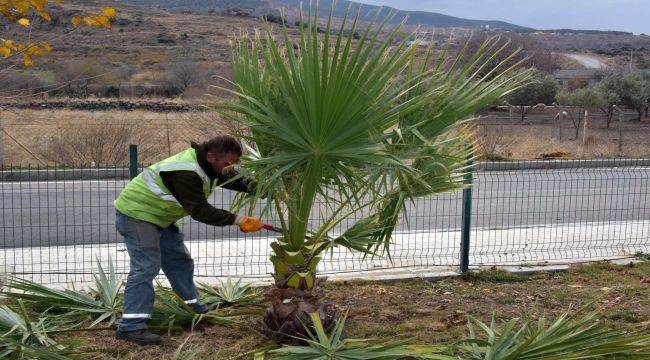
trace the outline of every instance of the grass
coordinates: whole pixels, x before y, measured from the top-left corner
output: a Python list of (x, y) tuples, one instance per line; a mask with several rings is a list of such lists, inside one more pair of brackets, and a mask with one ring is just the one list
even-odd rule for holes
[(545, 114), (544, 121), (537, 121), (532, 117), (520, 125), (515, 117), (516, 124), (509, 124), (507, 119), (500, 124), (482, 122), (477, 132), (484, 147), (478, 155), (484, 160), (500, 161), (511, 160), (581, 159), (608, 158), (645, 158), (650, 157), (650, 144), (647, 140), (650, 136), (650, 120), (644, 119), (641, 123), (631, 122), (624, 122), (623, 143), (623, 153), (618, 153), (618, 124), (614, 121), (610, 128), (606, 128), (604, 119), (590, 119), (590, 127), (588, 131), (588, 142), (586, 146), (582, 146), (582, 127), (578, 140), (569, 140), (575, 136), (575, 131), (569, 119), (565, 121), (563, 128), (563, 140), (559, 141), (559, 132), (557, 123), (549, 121), (554, 115)]
[[(396, 283), (357, 282), (325, 283), (324, 288), (327, 298), (350, 312), (347, 321), (348, 336), (354, 338), (367, 338), (386, 337), (395, 341), (410, 339), (415, 343), (437, 345), (454, 342), (467, 336), (466, 330), (468, 315), (488, 324), (494, 312), (498, 326), (515, 317), (537, 318), (541, 316), (553, 318), (567, 311), (585, 306), (602, 313), (604, 324), (620, 331), (642, 330), (647, 333), (650, 328), (650, 287), (643, 281), (650, 278), (650, 261), (629, 266), (616, 266), (605, 262), (576, 267), (566, 272), (550, 273), (537, 273), (527, 277), (514, 279), (498, 271), (481, 272), (466, 278), (450, 278), (439, 281), (415, 280)], [(139, 347), (114, 340), (110, 331), (69, 336), (65, 340), (80, 343), (83, 349), (108, 351), (120, 348), (124, 352), (123, 359), (158, 359), (165, 355), (169, 358), (184, 341), (188, 349), (198, 350), (198, 359), (231, 359), (242, 353), (269, 345), (255, 331), (254, 318), (231, 326), (200, 324), (188, 339), (188, 333), (174, 333), (166, 337), (161, 347)]]
[(525, 281), (526, 277), (518, 275), (517, 274), (498, 269), (491, 269), (489, 270), (484, 270), (477, 272), (470, 272), (464, 275), (464, 279), (468, 281), (480, 282), (501, 283), (505, 283)]
[[(66, 151), (50, 151), (54, 143), (72, 144), (66, 134), (74, 131), (82, 135), (73, 139), (75, 147), (91, 146), (94, 138), (124, 134), (123, 126), (127, 126), (132, 141), (139, 145), (144, 162), (152, 162), (185, 149), (190, 140), (201, 141), (221, 131), (227, 130), (228, 126), (214, 114), (195, 112), (173, 113), (161, 113), (146, 111), (115, 111), (37, 110), (15, 110), (15, 113), (0, 110), (4, 128), (8, 133), (50, 165), (70, 161), (68, 156), (61, 155), (60, 159), (53, 155)], [(559, 141), (557, 126), (552, 123), (535, 122), (511, 125), (483, 125), (477, 134), (483, 139), (484, 148), (481, 159), (497, 161), (542, 159), (549, 158), (578, 159), (626, 157), (631, 158), (650, 157), (650, 122), (646, 119), (641, 123), (628, 122), (625, 126), (623, 155), (618, 153), (618, 134), (617, 123), (607, 130), (599, 120), (592, 121), (591, 140), (587, 147), (581, 146), (581, 141), (567, 140)], [(23, 165), (38, 165), (39, 161), (23, 149), (4, 133), (5, 158), (6, 164)], [(563, 136), (568, 137), (573, 131), (567, 122)], [(101, 155), (109, 161), (116, 155), (105, 151)], [(107, 147), (115, 144), (108, 142)], [(167, 140), (168, 127), (170, 136)], [(125, 147), (123, 153), (128, 153)]]
[[(33, 165), (40, 165), (42, 161), (49, 165), (68, 166), (82, 165), (89, 166), (92, 160), (95, 164), (128, 165), (128, 143), (138, 144), (140, 161), (145, 164), (152, 163), (186, 149), (191, 141), (203, 141), (224, 131), (225, 122), (221, 121), (217, 115), (203, 112), (159, 113), (147, 111), (95, 111), (57, 110), (16, 110), (11, 112), (4, 111), (0, 112), (5, 130), (23, 146), (4, 134), (5, 154), (5, 164), (18, 166)], [(78, 149), (85, 149), (81, 157)], [(78, 135), (71, 138), (69, 133), (74, 133)]]

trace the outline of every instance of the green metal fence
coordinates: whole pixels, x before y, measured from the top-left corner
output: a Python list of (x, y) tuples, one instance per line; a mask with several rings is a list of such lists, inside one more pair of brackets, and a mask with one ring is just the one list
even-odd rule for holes
[[(515, 264), (561, 263), (627, 257), (650, 250), (650, 159), (621, 160), (511, 162), (505, 163), (477, 163), (472, 177), (466, 180), (473, 183), (471, 188), (431, 198), (419, 199), (408, 206), (404, 221), (399, 223), (394, 238), (392, 262), (384, 258), (367, 259), (337, 248), (322, 263), (321, 272), (328, 273), (371, 271), (392, 268), (411, 268), (415, 271), (444, 265), (463, 270), (476, 266)], [(70, 169), (52, 167), (23, 167), (0, 171), (0, 273), (9, 273), (45, 283), (87, 282), (95, 270), (95, 259), (106, 261), (109, 256), (116, 261), (118, 270), (128, 272), (128, 257), (121, 239), (114, 229), (115, 212), (112, 203), (138, 166)], [(272, 234), (262, 233), (244, 237), (235, 227), (212, 227), (186, 219), (182, 226), (186, 242), (195, 260), (196, 275), (200, 277), (231, 277), (266, 278), (272, 270), (268, 259)], [(234, 196), (229, 191), (217, 190), (210, 200), (217, 207), (228, 208)], [(352, 217), (333, 231), (339, 232), (353, 224), (356, 218)], [(272, 213), (265, 220), (275, 222)]]

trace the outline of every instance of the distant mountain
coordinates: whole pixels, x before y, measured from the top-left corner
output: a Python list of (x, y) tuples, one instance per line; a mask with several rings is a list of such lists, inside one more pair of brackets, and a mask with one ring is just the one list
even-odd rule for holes
[[(338, 17), (342, 17), (349, 7), (354, 15), (360, 9), (363, 18), (368, 20), (374, 17), (381, 7), (379, 18), (382, 19), (392, 15), (392, 23), (399, 23), (406, 19), (406, 24), (442, 27), (476, 28), (488, 26), (493, 29), (508, 30), (532, 30), (532, 29), (517, 25), (501, 21), (483, 20), (472, 20), (450, 16), (438, 13), (419, 11), (408, 11), (400, 10), (389, 7), (383, 7), (344, 0), (335, 1), (334, 15)], [(285, 4), (289, 6), (298, 7), (302, 2), (303, 8), (308, 7), (309, 2), (302, 0), (275, 0), (275, 2)], [(319, 13), (328, 14), (333, 0), (321, 0), (319, 3)]]
[[(298, 8), (302, 2), (304, 8), (309, 6), (310, 0), (123, 0), (123, 2), (141, 5), (152, 5), (175, 11), (222, 11), (235, 8), (246, 11), (254, 15), (262, 15), (279, 5), (294, 8)], [(532, 29), (502, 21), (482, 20), (473, 20), (460, 18), (432, 12), (399, 10), (388, 7), (382, 7), (379, 17), (384, 18), (393, 14), (392, 23), (398, 23), (406, 19), (406, 24), (442, 27), (477, 28), (488, 26), (493, 29), (506, 30), (532, 30)], [(345, 0), (338, 0), (335, 6), (334, 15), (341, 18), (349, 7), (354, 14), (360, 9), (364, 19), (371, 19), (381, 7)], [(328, 14), (333, 0), (319, 0), (319, 11), (323, 14)]]

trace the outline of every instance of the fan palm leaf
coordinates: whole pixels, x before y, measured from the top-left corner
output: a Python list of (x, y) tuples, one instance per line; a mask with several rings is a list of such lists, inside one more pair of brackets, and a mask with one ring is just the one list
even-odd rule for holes
[[(598, 314), (594, 313), (580, 318), (577, 312), (571, 315), (565, 313), (552, 322), (542, 317), (536, 323), (527, 321), (518, 326), (520, 321), (516, 319), (510, 320), (497, 330), (494, 316), (489, 326), (474, 318), (470, 318), (468, 325), (470, 340), (465, 341), (466, 346), (461, 347), (460, 355), (462, 359), (489, 360), (558, 360), (620, 358), (648, 358), (650, 354), (650, 335), (636, 334), (629, 334), (609, 329), (600, 322)], [(484, 336), (478, 337), (480, 331)]]
[(49, 318), (43, 317), (33, 321), (28, 314), (22, 300), (17, 301), (18, 309), (16, 311), (5, 305), (0, 305), (0, 358), (10, 357), (19, 359), (24, 358), (32, 358), (30, 354), (51, 354), (51, 358), (57, 358), (57, 353), (65, 348), (60, 345), (48, 335), (57, 330), (57, 326), (47, 319)]
[(259, 303), (260, 299), (254, 294), (250, 284), (242, 284), (241, 279), (234, 281), (229, 277), (225, 282), (221, 281), (218, 287), (216, 288), (204, 283), (199, 283), (197, 287), (201, 294), (201, 301), (208, 306), (214, 308), (241, 305), (245, 306)]
[(166, 328), (169, 332), (178, 328), (189, 327), (192, 331), (198, 323), (206, 322), (212, 324), (216, 324), (227, 325), (232, 324), (235, 319), (242, 316), (244, 314), (230, 314), (222, 316), (215, 312), (211, 312), (206, 314), (198, 314), (177, 295), (172, 289), (160, 286), (156, 287), (156, 303), (154, 307), (150, 323), (153, 327)]
[(312, 326), (306, 327), (309, 336), (305, 338), (298, 338), (307, 345), (301, 346), (286, 346), (278, 349), (267, 351), (272, 359), (291, 360), (312, 360), (316, 359), (331, 360), (372, 360), (423, 359), (454, 360), (455, 358), (441, 354), (449, 349), (444, 346), (421, 346), (407, 345), (409, 341), (391, 342), (383, 342), (372, 339), (344, 339), (343, 334), (347, 315), (342, 315), (337, 321), (332, 331), (328, 333), (325, 329), (318, 314), (311, 314)]

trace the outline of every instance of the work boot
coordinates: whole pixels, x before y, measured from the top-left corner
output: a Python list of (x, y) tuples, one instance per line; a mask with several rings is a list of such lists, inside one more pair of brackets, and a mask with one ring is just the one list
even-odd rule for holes
[(195, 303), (193, 304), (189, 304), (193, 311), (199, 314), (203, 314), (207, 313), (212, 310), (207, 306), (205, 304), (199, 303)]
[(161, 344), (161, 337), (158, 335), (152, 333), (146, 329), (143, 329), (131, 331), (123, 331), (118, 329), (115, 334), (115, 338), (135, 343), (139, 345), (157, 345)]

